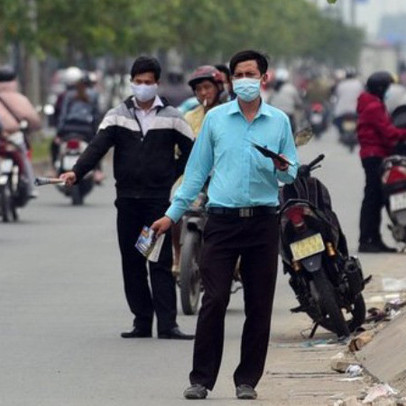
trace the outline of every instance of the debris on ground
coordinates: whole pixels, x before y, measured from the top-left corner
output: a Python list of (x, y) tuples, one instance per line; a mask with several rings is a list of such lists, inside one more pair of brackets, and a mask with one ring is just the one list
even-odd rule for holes
[[(367, 394), (364, 399), (363, 398), (362, 404), (371, 404), (375, 405), (374, 401), (382, 397), (387, 399), (394, 395), (396, 395), (398, 392), (385, 383), (380, 383), (382, 384), (377, 384), (373, 386), (369, 389)], [(392, 405), (396, 405), (396, 401), (394, 400), (395, 403), (386, 403), (389, 405), (394, 404)], [(388, 399), (391, 400), (393, 399)]]
[(365, 331), (356, 336), (351, 339), (348, 345), (349, 350), (352, 352), (360, 351), (362, 348), (372, 340), (375, 333), (374, 331), (368, 330), (370, 331)]
[(348, 368), (353, 365), (360, 365), (360, 363), (355, 360), (351, 352), (347, 351), (343, 352), (340, 352), (333, 356), (331, 359), (330, 365), (332, 369), (338, 372), (345, 373)]

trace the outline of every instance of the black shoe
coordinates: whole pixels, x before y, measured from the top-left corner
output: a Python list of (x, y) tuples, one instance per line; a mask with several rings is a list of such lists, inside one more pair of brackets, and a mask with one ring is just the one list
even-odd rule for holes
[(358, 250), (359, 252), (364, 253), (393, 253), (397, 252), (397, 249), (386, 246), (383, 242), (367, 242), (363, 243), (360, 243)]
[(245, 399), (252, 400), (257, 398), (257, 393), (254, 388), (249, 385), (243, 384), (236, 387), (236, 395), (238, 399)]
[(208, 393), (207, 389), (203, 385), (197, 384), (193, 384), (185, 390), (183, 394), (186, 399), (204, 399), (207, 397)]
[(121, 333), (121, 337), (124, 338), (148, 338), (152, 337), (152, 333), (149, 331), (145, 330), (141, 330), (137, 328), (134, 328), (132, 331), (126, 332)]
[(186, 340), (190, 340), (194, 339), (195, 336), (190, 334), (186, 334), (181, 331), (178, 327), (175, 327), (170, 330), (166, 332), (159, 333), (158, 336), (159, 339), (169, 339)]

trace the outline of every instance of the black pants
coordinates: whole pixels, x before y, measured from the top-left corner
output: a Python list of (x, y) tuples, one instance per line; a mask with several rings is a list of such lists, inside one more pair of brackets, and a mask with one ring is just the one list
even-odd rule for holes
[(240, 362), (234, 374), (235, 385), (246, 384), (255, 387), (263, 372), (269, 340), (271, 315), (277, 272), (278, 240), (278, 231), (277, 216), (272, 214), (247, 218), (238, 218), (221, 215), (210, 215), (204, 231), (204, 246), (201, 259), (201, 269), (202, 281), (205, 289), (197, 324), (192, 371), (190, 375), (191, 384), (200, 383), (209, 389), (213, 389), (219, 370), (222, 356), (224, 337), (224, 319), (230, 296), (230, 290), (237, 259), (241, 255), (241, 274), (244, 290), (245, 313), (246, 317), (242, 335)]
[(176, 326), (176, 298), (175, 281), (171, 273), (172, 259), (172, 248), (170, 232), (166, 234), (158, 263), (149, 262), (151, 290), (148, 283), (147, 260), (135, 247), (136, 241), (144, 225), (150, 226), (155, 220), (163, 216), (169, 204), (167, 200), (119, 198), (115, 202), (117, 209), (117, 223), (118, 237), (121, 254), (125, 293), (129, 307), (134, 316), (134, 326), (144, 331), (152, 331), (153, 313), (156, 312), (158, 334), (166, 331)]
[(362, 203), (360, 218), (360, 243), (375, 242), (380, 242), (381, 240), (380, 228), (381, 222), (381, 212), (384, 205), (384, 199), (382, 191), (380, 175), (380, 169), (383, 159), (379, 157), (370, 157), (361, 160), (365, 172), (366, 182), (364, 192), (364, 197)]

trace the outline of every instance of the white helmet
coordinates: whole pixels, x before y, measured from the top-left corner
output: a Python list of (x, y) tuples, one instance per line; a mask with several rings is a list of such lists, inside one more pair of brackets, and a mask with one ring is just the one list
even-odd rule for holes
[(64, 75), (64, 81), (67, 86), (72, 86), (76, 84), (78, 82), (83, 79), (84, 75), (82, 71), (82, 70), (77, 67), (71, 66), (66, 69)]
[(289, 78), (289, 73), (287, 69), (282, 68), (278, 68), (275, 73), (275, 80), (278, 81), (284, 82), (288, 80)]

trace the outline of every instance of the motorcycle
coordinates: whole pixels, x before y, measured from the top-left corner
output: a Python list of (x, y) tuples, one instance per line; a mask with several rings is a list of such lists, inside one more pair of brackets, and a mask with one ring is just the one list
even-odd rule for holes
[(339, 132), (339, 140), (341, 143), (349, 148), (350, 152), (353, 152), (354, 148), (358, 144), (358, 140), (356, 131), (357, 121), (357, 115), (354, 113), (347, 113), (340, 117), (337, 123), (337, 127)]
[[(319, 163), (324, 159), (324, 155), (320, 155), (310, 163), (299, 168), (297, 179), (290, 185), (284, 185), (281, 190), (280, 228), (281, 246), (281, 251), (284, 273), (290, 276), (289, 282), (300, 305), (291, 312), (305, 312), (315, 322), (309, 337), (313, 337), (318, 327), (321, 326), (334, 333), (340, 338), (347, 337), (365, 321), (366, 308), (362, 294), (365, 284), (370, 280), (364, 278), (359, 260), (355, 257), (348, 256), (347, 246), (345, 237), (341, 230), (337, 217), (331, 207), (331, 200), (327, 188), (316, 178), (311, 176), (311, 171), (320, 167)], [(341, 310), (345, 310), (349, 316), (348, 321)]]
[[(396, 241), (406, 243), (406, 144), (403, 142), (397, 145), (395, 149), (395, 154), (384, 159), (382, 165), (381, 180), (385, 203), (388, 215), (391, 222), (388, 226), (391, 231), (393, 236)], [(406, 128), (406, 105), (402, 105), (395, 109), (392, 114), (392, 120), (394, 125), (400, 128)]]
[[(185, 213), (182, 218), (182, 226), (180, 243), (181, 245), (179, 281), (181, 302), (182, 310), (185, 315), (192, 315), (197, 313), (201, 293), (204, 289), (201, 279), (199, 267), (199, 260), (203, 245), (203, 232), (208, 217), (205, 205), (207, 201), (207, 196), (205, 192), (201, 192), (196, 200)], [(238, 263), (233, 278), (231, 289), (231, 294), (235, 293), (242, 288), (242, 284), (239, 272), (239, 261)]]
[(312, 102), (309, 107), (307, 111), (307, 120), (309, 123), (315, 136), (319, 138), (324, 131), (326, 131), (328, 124), (328, 113), (326, 107), (322, 103), (318, 102)]
[(24, 134), (20, 131), (5, 137), (0, 135), (0, 212), (3, 222), (18, 221), (18, 208), (24, 207), (30, 199), (29, 190), (29, 181), (27, 177), (24, 173), (24, 164), (20, 155), (25, 152), (20, 147), (21, 143), (24, 142)]
[(198, 262), (200, 257), (203, 241), (203, 232), (205, 224), (207, 220), (207, 213), (205, 207), (207, 198), (205, 193), (201, 192), (196, 200), (184, 214), (182, 220), (182, 226), (180, 242), (181, 246), (179, 282), (182, 309), (185, 315), (191, 315), (196, 313), (199, 303), (202, 287)]
[[(88, 144), (83, 138), (83, 136), (79, 134), (71, 134), (64, 137), (60, 145), (58, 157), (54, 164), (56, 172), (58, 176), (64, 172), (71, 171), (79, 158), (86, 148)], [(56, 187), (60, 191), (66, 196), (72, 198), (72, 205), (82, 205), (84, 202), (84, 197), (92, 190), (94, 185), (93, 172), (89, 172), (81, 181), (71, 187), (68, 187), (63, 184), (57, 184)]]

